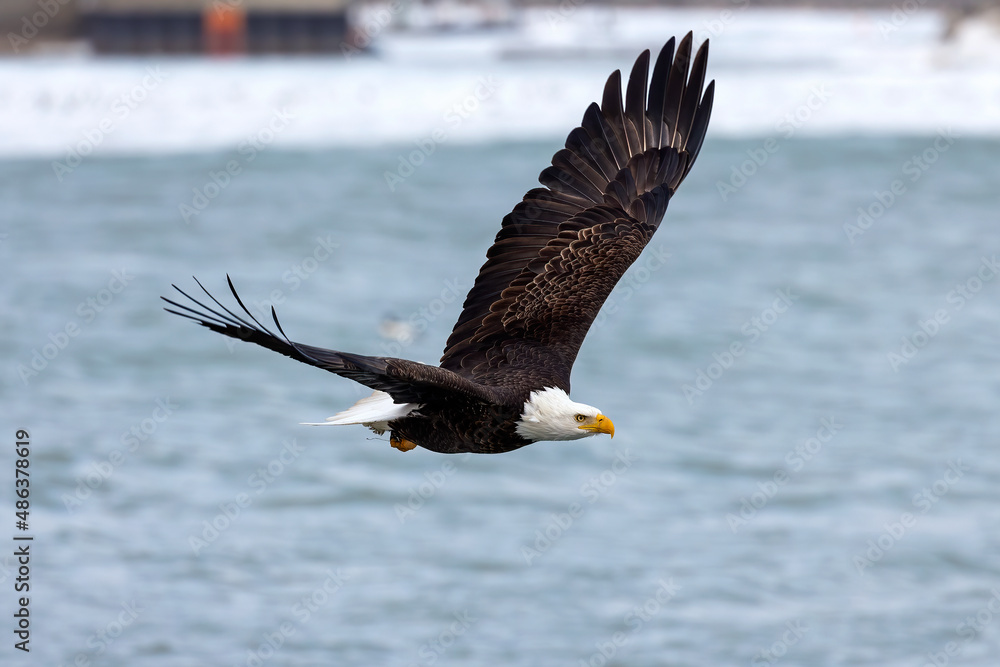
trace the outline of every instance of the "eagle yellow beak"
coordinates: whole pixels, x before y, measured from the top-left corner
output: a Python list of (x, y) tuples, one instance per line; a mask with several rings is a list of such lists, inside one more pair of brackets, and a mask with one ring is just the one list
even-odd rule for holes
[(594, 420), (594, 422), (589, 424), (585, 424), (578, 427), (579, 429), (591, 432), (596, 434), (599, 433), (609, 434), (612, 438), (614, 437), (615, 429), (613, 422), (601, 413)]

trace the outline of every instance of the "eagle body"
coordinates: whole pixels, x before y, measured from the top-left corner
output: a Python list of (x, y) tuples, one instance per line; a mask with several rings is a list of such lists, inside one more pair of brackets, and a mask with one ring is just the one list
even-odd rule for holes
[(173, 308), (166, 309), (219, 333), (254, 343), (365, 385), (376, 392), (323, 423), (327, 425), (362, 424), (379, 433), (389, 432), (391, 445), (404, 451), (419, 446), (439, 453), (502, 453), (542, 440), (572, 440), (601, 433), (614, 435), (614, 425), (598, 409), (569, 399), (571, 369), (589, 329), (613, 288), (647, 245), (664, 216), (671, 197), (690, 170), (702, 146), (714, 100), (714, 81), (705, 86), (708, 50), (707, 40), (692, 57), (692, 36), (690, 32), (677, 45), (672, 37), (660, 52), (649, 76), (650, 52), (642, 52), (630, 72), (623, 100), (621, 73), (615, 70), (606, 83), (601, 104), (593, 103), (539, 178), (542, 187), (530, 190), (505, 218), (447, 342), (438, 367), (403, 359), (347, 353), (294, 342), (286, 336), (272, 307), (275, 332), (259, 322), (243, 303), (230, 279), (229, 287), (240, 309), (229, 309), (202, 287), (210, 302), (200, 301), (175, 286), (187, 303), (164, 298)]
[(472, 400), (461, 400), (448, 404), (418, 409), (409, 415), (389, 422), (387, 430), (402, 441), (414, 443), (439, 453), (503, 453), (528, 445), (532, 442), (518, 434), (516, 425), (521, 412), (518, 406)]

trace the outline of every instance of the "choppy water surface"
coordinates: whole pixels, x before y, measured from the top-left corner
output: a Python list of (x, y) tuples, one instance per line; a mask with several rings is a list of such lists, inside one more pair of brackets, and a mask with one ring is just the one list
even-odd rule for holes
[[(80, 655), (105, 665), (422, 664), (598, 665), (676, 664), (921, 665), (943, 655), (955, 664), (993, 665), (1000, 649), (997, 425), (1000, 311), (997, 307), (996, 141), (959, 139), (914, 180), (904, 165), (934, 147), (935, 137), (783, 140), (756, 171), (741, 165), (765, 140), (710, 140), (648, 249), (608, 303), (574, 370), (574, 398), (599, 406), (617, 423), (617, 438), (536, 445), (502, 456), (447, 457), (420, 450), (403, 454), (356, 428), (318, 429), (297, 425), (333, 414), (363, 394), (353, 383), (198, 328), (159, 309), (171, 282), (193, 288), (192, 274), (221, 294), (228, 271), (255, 309), (275, 302), (291, 337), (313, 344), (435, 361), (500, 218), (534, 181), (556, 142), (443, 146), (391, 194), (383, 178), (408, 148), (262, 153), (186, 223), (180, 211), (235, 154), (91, 160), (55, 188), (48, 160), (0, 164), (3, 201), (4, 429), (29, 428), (33, 445), (33, 664), (69, 664)], [(390, 315), (427, 329), (397, 348), (377, 335), (379, 323)], [(35, 351), (48, 355), (63, 346), (37, 375), (25, 375)], [(876, 205), (898, 178), (905, 188), (883, 214)]]

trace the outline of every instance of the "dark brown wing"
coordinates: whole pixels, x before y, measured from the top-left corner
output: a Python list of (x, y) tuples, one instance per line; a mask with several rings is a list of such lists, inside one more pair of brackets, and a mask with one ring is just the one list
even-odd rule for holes
[(367, 356), (335, 351), (294, 342), (286, 337), (272, 307), (272, 318), (280, 335), (275, 334), (259, 322), (243, 303), (229, 279), (230, 290), (245, 315), (240, 315), (227, 308), (206, 290), (199, 281), (199, 286), (216, 305), (210, 306), (192, 297), (178, 287), (173, 286), (192, 305), (186, 305), (164, 297), (160, 297), (176, 309), (166, 308), (168, 312), (190, 319), (216, 332), (265, 347), (302, 362), (354, 380), (370, 388), (387, 392), (398, 403), (443, 404), (458, 396), (495, 403), (501, 397), (500, 392), (473, 382), (448, 370), (403, 359)]
[[(569, 389), (569, 372), (583, 338), (611, 290), (644, 247), (662, 219), (669, 198), (688, 173), (702, 145), (711, 112), (714, 81), (703, 92), (709, 43), (703, 43), (691, 64), (692, 33), (687, 34), (674, 52), (673, 38), (663, 47), (656, 61), (647, 94), (649, 51), (642, 53), (631, 70), (623, 107), (620, 71), (614, 72), (607, 81), (601, 106), (592, 103), (579, 126), (568, 135), (565, 148), (557, 152), (538, 180), (546, 187), (533, 190), (506, 216), (444, 351), (440, 366), (485, 384), (507, 386), (544, 381)], [(533, 373), (527, 378), (517, 370)]]

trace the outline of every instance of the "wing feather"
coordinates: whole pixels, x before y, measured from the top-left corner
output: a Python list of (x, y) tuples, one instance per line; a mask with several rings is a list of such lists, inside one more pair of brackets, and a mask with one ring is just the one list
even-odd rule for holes
[(660, 52), (655, 63), (649, 90), (647, 115), (650, 121), (652, 130), (651, 145), (658, 147), (669, 144), (665, 137), (661, 138), (665, 126), (662, 120), (664, 116), (664, 105), (666, 101), (666, 87), (673, 58), (675, 46), (675, 39), (671, 37)]
[(637, 59), (630, 74), (627, 86), (625, 107), (626, 129), (629, 139), (630, 154), (634, 155), (647, 149), (646, 135), (647, 125), (645, 115), (648, 71), (650, 53), (646, 49)]
[(630, 155), (629, 144), (624, 125), (624, 115), (621, 86), (621, 75), (620, 70), (615, 70), (606, 82), (601, 105), (601, 115), (600, 119), (605, 126), (604, 133), (619, 170), (627, 165)]
[(677, 121), (680, 113), (680, 104), (683, 98), (683, 92), (690, 59), (691, 47), (691, 33), (687, 34), (680, 42), (671, 68), (666, 88), (663, 115), (663, 121), (670, 130), (662, 145), (677, 145), (681, 143)]

